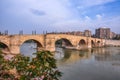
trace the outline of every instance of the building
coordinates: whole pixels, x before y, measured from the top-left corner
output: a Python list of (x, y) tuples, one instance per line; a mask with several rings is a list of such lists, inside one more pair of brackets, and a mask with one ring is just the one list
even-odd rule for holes
[(66, 32), (51, 32), (47, 34), (54, 34), (52, 33), (59, 34), (68, 34), (73, 35), (82, 36), (91, 37), (92, 34), (90, 30), (85, 30), (84, 32), (78, 31)]
[(116, 33), (112, 32), (110, 34), (110, 39), (113, 39), (117, 36)]
[(120, 34), (116, 34), (116, 36), (112, 39), (119, 40), (120, 40)]
[(105, 28), (100, 28), (96, 29), (95, 34), (96, 37), (99, 38), (110, 39), (111, 37), (110, 33), (111, 34), (110, 28), (107, 28), (103, 27)]
[(70, 33), (73, 35), (82, 36), (84, 36), (84, 32), (78, 31), (74, 31)]
[(120, 34), (116, 34), (117, 37), (120, 37)]
[(76, 35), (80, 36), (84, 36), (84, 32), (78, 31), (77, 30)]
[(85, 30), (84, 32), (84, 36), (91, 37), (92, 34), (90, 30)]

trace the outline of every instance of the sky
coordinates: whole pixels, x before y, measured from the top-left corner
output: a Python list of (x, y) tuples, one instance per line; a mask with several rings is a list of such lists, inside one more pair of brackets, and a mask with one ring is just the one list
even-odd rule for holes
[(23, 30), (23, 33), (26, 34), (31, 34), (33, 30), (34, 31), (35, 31), (39, 34), (43, 33), (43, 31), (52, 32), (56, 32), (75, 31), (83, 31), (87, 29), (92, 31), (93, 34), (97, 28), (104, 27), (111, 28), (112, 33), (113, 32), (120, 33), (120, 0), (0, 0), (0, 31), (3, 32), (7, 29), (10, 34), (18, 34), (20, 30)]

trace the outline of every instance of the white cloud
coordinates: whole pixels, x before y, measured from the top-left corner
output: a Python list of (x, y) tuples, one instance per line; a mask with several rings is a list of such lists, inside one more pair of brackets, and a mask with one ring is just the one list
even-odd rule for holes
[[(12, 0), (11, 3), (11, 7), (7, 9), (7, 12), (11, 14), (12, 15), (14, 15), (18, 17), (22, 17), (30, 19), (32, 18), (37, 20), (41, 20), (41, 19), (41, 17), (35, 18), (37, 17), (36, 16), (36, 15), (45, 13), (45, 15), (40, 15), (43, 17), (42, 20), (43, 18), (47, 19), (47, 17), (49, 21), (50, 20), (57, 22), (55, 21), (65, 20), (71, 18), (72, 18), (72, 14), (74, 14), (66, 7), (64, 6), (66, 5), (61, 4), (63, 3), (57, 0), (45, 0), (47, 1), (41, 0), (21, 0), (17, 1), (19, 0), (15, 1), (17, 0)], [(35, 13), (36, 14), (31, 14), (31, 13)], [(32, 8), (32, 12), (31, 10)]]
[(94, 32), (95, 29), (101, 27), (107, 27), (111, 28), (111, 31), (115, 32), (119, 32), (120, 26), (119, 27), (120, 20), (120, 16), (116, 16), (115, 18), (115, 16), (109, 17), (104, 17), (100, 15), (96, 15), (96, 18), (94, 19), (92, 19), (88, 16), (84, 18), (86, 19), (82, 19), (80, 22), (84, 24), (81, 24), (85, 27), (84, 28), (92, 30)]
[(96, 15), (97, 20), (101, 20), (103, 16), (99, 14)]
[(98, 5), (104, 5), (104, 4), (116, 1), (117, 0), (83, 0), (79, 1), (80, 6), (78, 6), (84, 8), (82, 7), (86, 8), (84, 7), (90, 7)]
[(85, 16), (85, 21), (91, 21), (91, 18), (89, 16)]
[(65, 31), (64, 27), (65, 29), (65, 27), (70, 29), (71, 28), (75, 28), (80, 26), (80, 21), (78, 20), (67, 20), (59, 22), (58, 22), (52, 25), (57, 28), (60, 27), (64, 29)]

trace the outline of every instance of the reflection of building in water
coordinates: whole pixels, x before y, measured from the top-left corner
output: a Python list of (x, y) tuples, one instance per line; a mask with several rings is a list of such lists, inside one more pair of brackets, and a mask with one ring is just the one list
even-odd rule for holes
[(110, 56), (109, 52), (104, 49), (106, 48), (98, 48), (93, 51), (95, 58), (95, 60), (101, 61), (105, 59), (107, 59), (108, 56)]
[(105, 52), (105, 48), (96, 48), (91, 50), (93, 50), (93, 52), (91, 53), (98, 54), (104, 54)]
[(95, 59), (95, 60), (100, 61), (120, 61), (120, 55), (118, 53), (120, 52), (113, 52), (113, 49), (115, 48), (109, 48), (111, 47), (107, 48), (101, 48), (95, 49), (94, 53)]

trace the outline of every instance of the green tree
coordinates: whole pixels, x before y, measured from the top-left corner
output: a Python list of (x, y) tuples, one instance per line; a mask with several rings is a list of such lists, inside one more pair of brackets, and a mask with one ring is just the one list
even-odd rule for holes
[[(15, 79), (20, 80), (29, 80), (33, 79), (34, 80), (34, 79), (49, 80), (59, 80), (61, 76), (62, 76), (60, 71), (58, 69), (57, 71), (56, 60), (52, 57), (54, 56), (50, 53), (52, 52), (46, 51), (40, 51), (36, 53), (33, 54), (37, 56), (33, 58), (32, 59), (28, 57), (21, 55), (22, 54), (17, 55), (10, 60), (11, 61), (5, 62), (5, 64), (9, 65), (8, 67), (10, 68), (6, 69), (9, 71), (9, 75), (11, 75), (6, 78), (6, 79), (10, 79), (11, 80)], [(0, 67), (3, 63), (2, 63), (4, 60), (3, 56), (0, 56), (3, 58), (0, 58), (1, 60), (0, 59), (1, 64)], [(4, 78), (4, 77), (0, 75), (0, 78)], [(1, 74), (3, 74), (2, 71)]]
[(0, 49), (0, 80), (8, 80), (9, 78), (13, 79), (14, 77), (10, 72), (9, 74), (9, 70), (11, 69), (9, 62), (11, 61), (4, 59), (3, 53), (2, 53)]

